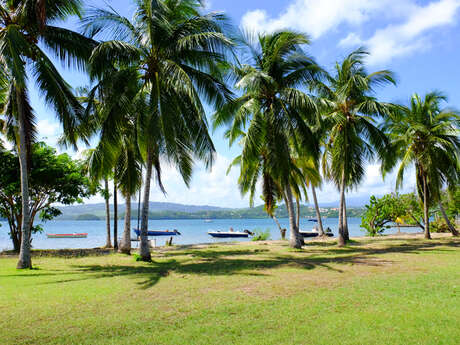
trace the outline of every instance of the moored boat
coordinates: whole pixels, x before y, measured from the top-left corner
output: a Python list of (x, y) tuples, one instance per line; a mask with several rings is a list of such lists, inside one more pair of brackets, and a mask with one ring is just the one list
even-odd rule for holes
[(253, 234), (248, 230), (240, 231), (242, 232), (236, 231), (222, 231), (218, 230), (216, 231), (208, 231), (208, 234), (213, 237), (218, 238), (245, 238), (250, 237), (248, 236)]
[[(316, 237), (320, 234), (316, 231), (299, 231), (300, 234), (304, 237), (310, 238), (312, 237)], [(325, 235), (329, 237), (333, 237), (334, 236), (332, 232), (325, 232)]]
[(70, 234), (47, 234), (47, 238), (86, 238), (88, 234), (89, 233), (74, 233)]
[[(159, 236), (172, 236), (181, 235), (181, 234), (178, 230), (174, 229), (175, 230), (148, 230), (148, 236), (154, 237)], [(141, 232), (139, 229), (133, 229), (136, 235), (136, 236), (140, 236)]]

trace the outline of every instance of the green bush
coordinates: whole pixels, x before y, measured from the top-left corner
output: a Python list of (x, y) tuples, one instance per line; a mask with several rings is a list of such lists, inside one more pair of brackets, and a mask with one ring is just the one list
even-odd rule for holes
[(447, 225), (444, 220), (439, 219), (430, 223), (430, 229), (432, 232), (441, 233), (446, 233), (450, 232), (450, 231)]
[(254, 229), (254, 234), (252, 238), (252, 241), (262, 241), (269, 240), (270, 238), (270, 231), (271, 230), (267, 229), (264, 231), (260, 229), (256, 229), (255, 231)]

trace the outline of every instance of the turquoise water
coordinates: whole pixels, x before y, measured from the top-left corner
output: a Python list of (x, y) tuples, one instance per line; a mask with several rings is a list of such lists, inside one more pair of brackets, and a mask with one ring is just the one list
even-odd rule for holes
[[(149, 229), (178, 229), (182, 235), (175, 237), (173, 243), (180, 244), (188, 244), (222, 242), (228, 242), (230, 239), (215, 239), (206, 234), (210, 230), (228, 230), (231, 226), (236, 230), (248, 229), (253, 230), (259, 229), (264, 230), (269, 229), (273, 240), (280, 239), (280, 233), (275, 223), (270, 219), (219, 219), (208, 223), (203, 220), (197, 219), (193, 220), (149, 220)], [(105, 245), (105, 221), (52, 221), (43, 224), (44, 233), (34, 235), (32, 244), (34, 248), (39, 249), (87, 248), (99, 247)], [(8, 234), (8, 224), (0, 221), (0, 250), (11, 249), (12, 244)], [(83, 239), (48, 239), (45, 233), (83, 233), (88, 233), (88, 237)], [(352, 237), (365, 235), (360, 226), (361, 218), (348, 218), (349, 230)], [(337, 235), (338, 218), (329, 218), (323, 220), (324, 227), (330, 227), (335, 235)], [(301, 230), (311, 230), (316, 223), (311, 222), (306, 219), (301, 219)], [(124, 224), (122, 219), (118, 223), (119, 238), (121, 236)], [(288, 219), (279, 219), (282, 226), (288, 229)], [(404, 232), (419, 232), (419, 228), (405, 228)], [(163, 245), (166, 239), (161, 237), (157, 239), (157, 245)], [(397, 229), (389, 229), (385, 233), (394, 233)], [(136, 226), (138, 221), (132, 220), (132, 226)], [(247, 241), (251, 239), (235, 239), (239, 241)], [(136, 246), (135, 241), (132, 246)]]

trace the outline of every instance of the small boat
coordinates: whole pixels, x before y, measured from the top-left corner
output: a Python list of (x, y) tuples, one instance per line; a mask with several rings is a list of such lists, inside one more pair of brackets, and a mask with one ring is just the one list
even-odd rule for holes
[(314, 218), (310, 218), (312, 219), (308, 219), (308, 221), (313, 222), (318, 222), (318, 220)]
[(74, 233), (72, 234), (47, 234), (47, 238), (87, 238), (88, 233)]
[(220, 238), (246, 238), (253, 234), (253, 233), (248, 230), (245, 230), (241, 232), (235, 231), (222, 231), (218, 230), (216, 231), (208, 231), (208, 234), (213, 237)]
[[(181, 233), (175, 229), (173, 230), (148, 230), (148, 231), (147, 235), (152, 237), (159, 236), (172, 236), (181, 235)], [(138, 237), (141, 235), (141, 231), (138, 229), (133, 229), (135, 233)]]
[(211, 219), (205, 219), (204, 222), (206, 223), (210, 223), (214, 221)]
[[(320, 234), (316, 231), (299, 231), (300, 234), (304, 237), (310, 238), (312, 237), (316, 237)], [(334, 236), (332, 232), (325, 232), (325, 235), (329, 237), (333, 237)]]

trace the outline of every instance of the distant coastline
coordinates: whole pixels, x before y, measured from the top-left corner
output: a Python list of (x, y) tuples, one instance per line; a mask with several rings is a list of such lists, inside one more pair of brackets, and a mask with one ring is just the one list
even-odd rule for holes
[[(208, 206), (202, 206), (203, 210), (198, 206), (194, 206), (175, 204), (168, 204), (172, 209), (154, 210), (149, 213), (149, 219), (155, 220), (180, 219), (264, 219), (268, 218), (268, 214), (264, 211), (263, 206), (259, 206), (251, 208), (231, 209), (227, 209)], [(61, 208), (63, 214), (55, 220), (69, 220), (96, 221), (105, 219), (105, 209), (98, 204), (93, 206), (87, 205), (81, 205)], [(321, 217), (338, 218), (338, 209), (334, 207), (321, 207)], [(316, 214), (315, 210), (312, 206), (302, 205), (300, 215), (303, 218), (316, 218)], [(361, 217), (365, 208), (357, 207), (348, 209), (348, 217)], [(281, 218), (288, 218), (286, 206), (280, 205), (276, 211), (276, 217)], [(118, 215), (119, 219), (124, 219), (124, 205), (119, 205), (118, 210)], [(137, 219), (137, 208), (132, 210), (132, 219)], [(113, 207), (111, 204), (111, 217), (113, 220)]]

